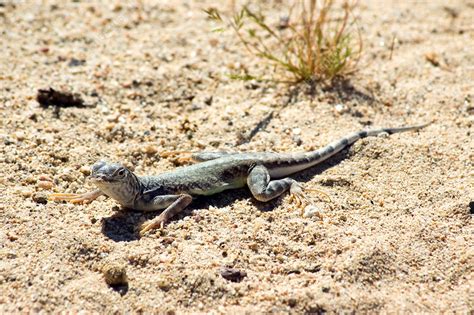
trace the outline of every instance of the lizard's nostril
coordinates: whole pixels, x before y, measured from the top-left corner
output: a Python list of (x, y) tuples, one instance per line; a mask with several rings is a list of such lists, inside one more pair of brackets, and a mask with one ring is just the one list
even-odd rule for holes
[(106, 179), (106, 175), (104, 174), (93, 174), (91, 177), (92, 180), (97, 181), (104, 181)]

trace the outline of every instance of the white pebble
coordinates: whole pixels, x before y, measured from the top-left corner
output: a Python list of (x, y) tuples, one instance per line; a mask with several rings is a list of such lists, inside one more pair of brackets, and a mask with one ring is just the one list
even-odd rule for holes
[(336, 112), (341, 113), (345, 111), (345, 106), (342, 104), (336, 104), (335, 107), (334, 106)]
[(294, 128), (292, 131), (293, 134), (296, 135), (300, 135), (301, 133), (301, 129), (299, 128)]
[(316, 206), (312, 205), (307, 205), (304, 210), (304, 212), (303, 216), (306, 218), (310, 218), (316, 216), (320, 219), (322, 219), (321, 211)]
[(16, 132), (15, 131), (15, 136), (18, 141), (23, 141), (26, 137), (25, 133), (20, 131)]

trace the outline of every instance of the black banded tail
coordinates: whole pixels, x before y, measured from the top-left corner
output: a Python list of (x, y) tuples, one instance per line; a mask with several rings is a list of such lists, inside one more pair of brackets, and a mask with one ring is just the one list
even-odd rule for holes
[(355, 132), (341, 139), (331, 143), (325, 147), (307, 154), (311, 155), (313, 159), (314, 157), (315, 164), (325, 160), (335, 154), (354, 143), (358, 140), (363, 138), (377, 136), (384, 133), (392, 134), (397, 133), (421, 129), (427, 126), (432, 123), (428, 123), (422, 125), (401, 127), (395, 128), (383, 128), (370, 130), (366, 130)]
[(384, 128), (369, 130), (365, 130), (352, 133), (320, 149), (313, 151), (296, 155), (295, 155), (283, 165), (276, 167), (270, 172), (272, 177), (283, 177), (303, 170), (318, 164), (327, 159), (351, 145), (358, 140), (363, 138), (377, 136), (384, 133), (392, 134), (397, 133), (421, 129), (432, 123), (428, 123), (421, 125), (392, 128)]

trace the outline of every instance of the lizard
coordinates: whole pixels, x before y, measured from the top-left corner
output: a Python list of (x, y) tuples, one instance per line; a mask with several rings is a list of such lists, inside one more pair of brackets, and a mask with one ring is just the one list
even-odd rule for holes
[(191, 153), (191, 160), (199, 163), (181, 167), (155, 176), (138, 176), (128, 168), (118, 163), (109, 163), (101, 160), (92, 166), (90, 179), (99, 189), (83, 194), (58, 193), (49, 195), (49, 200), (68, 201), (75, 203), (88, 203), (103, 195), (113, 198), (125, 208), (138, 210), (146, 212), (163, 210), (160, 215), (146, 222), (142, 225), (139, 233), (142, 237), (148, 231), (161, 227), (190, 204), (195, 197), (202, 195), (206, 196), (216, 194), (226, 190), (241, 188), (247, 186), (255, 199), (262, 202), (266, 202), (276, 198), (288, 191), (299, 207), (304, 205), (306, 200), (303, 187), (295, 180), (288, 176), (316, 165), (329, 158), (360, 139), (383, 134), (391, 134), (424, 128), (429, 124), (392, 128), (384, 128), (354, 132), (317, 150), (307, 152), (291, 153), (257, 152), (242, 153), (234, 152), (203, 152)]

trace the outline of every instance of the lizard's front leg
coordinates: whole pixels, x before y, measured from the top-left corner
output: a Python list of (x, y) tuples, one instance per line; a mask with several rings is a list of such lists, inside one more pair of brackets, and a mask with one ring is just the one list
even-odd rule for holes
[(74, 204), (78, 203), (82, 204), (85, 203), (89, 203), (96, 199), (97, 198), (102, 195), (104, 195), (102, 191), (98, 190), (94, 190), (94, 191), (82, 194), (66, 193), (58, 193), (50, 194), (48, 197), (49, 200), (56, 201), (67, 201)]
[(191, 195), (185, 194), (179, 195), (163, 195), (155, 197), (149, 201), (141, 201), (141, 207), (143, 211), (154, 211), (158, 210), (165, 209), (159, 216), (142, 224), (139, 234), (142, 236), (149, 231), (160, 227), (170, 219), (183, 210), (187, 206), (191, 203), (192, 199)]
[(289, 178), (285, 178), (277, 180), (270, 180), (270, 176), (268, 170), (262, 165), (256, 165), (250, 172), (247, 179), (247, 184), (253, 196), (259, 201), (266, 202), (275, 198), (281, 195), (285, 192), (289, 190), (292, 197), (296, 202), (298, 207), (303, 207), (307, 200), (300, 185), (293, 179)]

